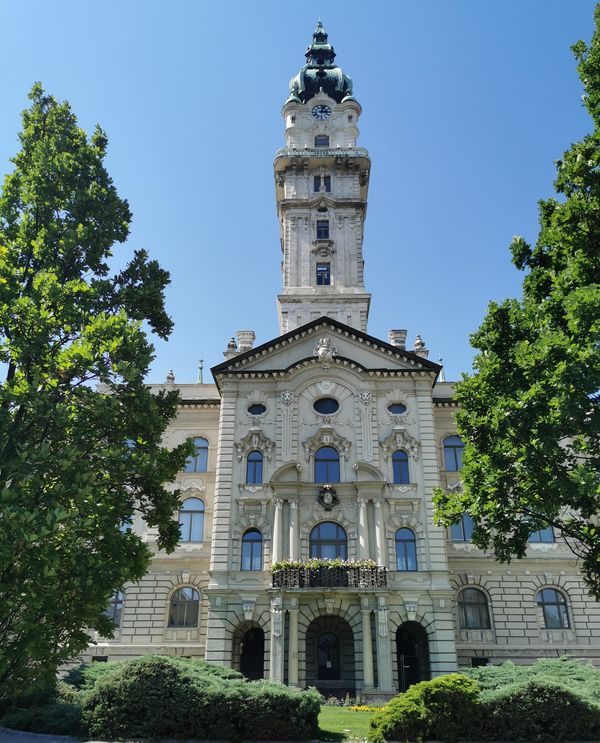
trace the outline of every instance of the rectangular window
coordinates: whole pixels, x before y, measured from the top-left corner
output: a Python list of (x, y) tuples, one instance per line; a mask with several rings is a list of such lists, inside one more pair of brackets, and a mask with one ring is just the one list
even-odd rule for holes
[(489, 665), (489, 659), (486, 657), (471, 657), (471, 667), (475, 668), (478, 667), (484, 667)]
[(473, 518), (468, 514), (464, 514), (459, 522), (456, 523), (451, 526), (451, 540), (454, 542), (466, 542), (470, 541), (474, 527)]
[(314, 176), (314, 191), (318, 193), (321, 191), (321, 184), (323, 184), (323, 190), (328, 193), (331, 192), (331, 176), (327, 175), (322, 178), (319, 176)]
[(314, 140), (315, 144), (315, 148), (324, 148), (329, 147), (329, 135), (317, 135)]
[(324, 240), (329, 239), (329, 220), (317, 220), (316, 225), (316, 236), (317, 240)]
[(316, 282), (318, 286), (325, 286), (331, 284), (330, 263), (317, 263), (316, 268)]
[(554, 543), (555, 539), (553, 529), (549, 526), (533, 532), (529, 535), (528, 542)]

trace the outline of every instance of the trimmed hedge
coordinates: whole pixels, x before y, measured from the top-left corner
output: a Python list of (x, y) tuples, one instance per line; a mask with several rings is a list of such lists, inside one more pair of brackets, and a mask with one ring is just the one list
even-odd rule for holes
[(104, 739), (145, 738), (190, 738), (240, 741), (245, 739), (266, 740), (305, 740), (315, 736), (317, 729), (321, 698), (316, 692), (293, 690), (282, 685), (265, 682), (246, 682), (235, 672), (215, 670), (207, 664), (208, 668), (177, 659), (155, 656), (142, 658), (124, 663), (99, 679), (93, 689), (84, 696), (82, 706), (83, 725), (91, 737)]
[(410, 740), (419, 742), (430, 739), (452, 742), (467, 737), (472, 729), (474, 721), (479, 720), (479, 686), (475, 681), (459, 674), (450, 674), (411, 686), (406, 692), (395, 697), (372, 718), (368, 738), (371, 743), (383, 743), (387, 740), (400, 741)]
[(473, 729), (471, 737), (486, 740), (516, 741), (521, 740), (552, 743), (556, 741), (600, 741), (600, 707), (592, 704), (561, 685), (547, 680), (532, 680), (526, 683), (512, 685), (490, 692), (484, 692), (481, 696), (482, 701), (481, 708), (483, 713), (481, 717), (479, 730)]
[(81, 710), (80, 705), (58, 702), (41, 706), (23, 709), (16, 709), (6, 714), (2, 719), (2, 725), (8, 728), (25, 731), (58, 735), (69, 735), (77, 737), (83, 733), (81, 722)]

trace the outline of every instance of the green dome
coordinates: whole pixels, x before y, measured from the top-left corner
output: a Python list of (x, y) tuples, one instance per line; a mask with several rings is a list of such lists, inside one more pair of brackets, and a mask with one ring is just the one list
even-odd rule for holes
[(328, 36), (319, 20), (313, 36), (313, 41), (305, 54), (307, 61), (303, 68), (291, 79), (289, 100), (297, 100), (306, 102), (318, 94), (321, 89), (338, 103), (345, 99), (352, 98), (352, 80), (333, 62), (336, 56), (333, 48), (328, 42)]

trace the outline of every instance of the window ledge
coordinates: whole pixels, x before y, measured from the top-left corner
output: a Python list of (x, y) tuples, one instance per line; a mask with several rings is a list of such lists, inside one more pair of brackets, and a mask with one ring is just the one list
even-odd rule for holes
[(265, 499), (268, 495), (269, 485), (264, 483), (262, 484), (239, 484), (240, 493), (242, 498), (251, 499)]
[(556, 550), (558, 546), (556, 542), (545, 542), (547, 543), (539, 542), (529, 542), (527, 547), (535, 552), (540, 552), (545, 553)]

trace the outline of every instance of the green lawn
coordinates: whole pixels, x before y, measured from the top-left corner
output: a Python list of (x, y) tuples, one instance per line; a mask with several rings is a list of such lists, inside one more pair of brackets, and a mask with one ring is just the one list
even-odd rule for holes
[(319, 739), (325, 741), (340, 741), (349, 739), (366, 738), (370, 720), (373, 715), (373, 712), (365, 712), (353, 711), (345, 707), (322, 706), (319, 716)]

